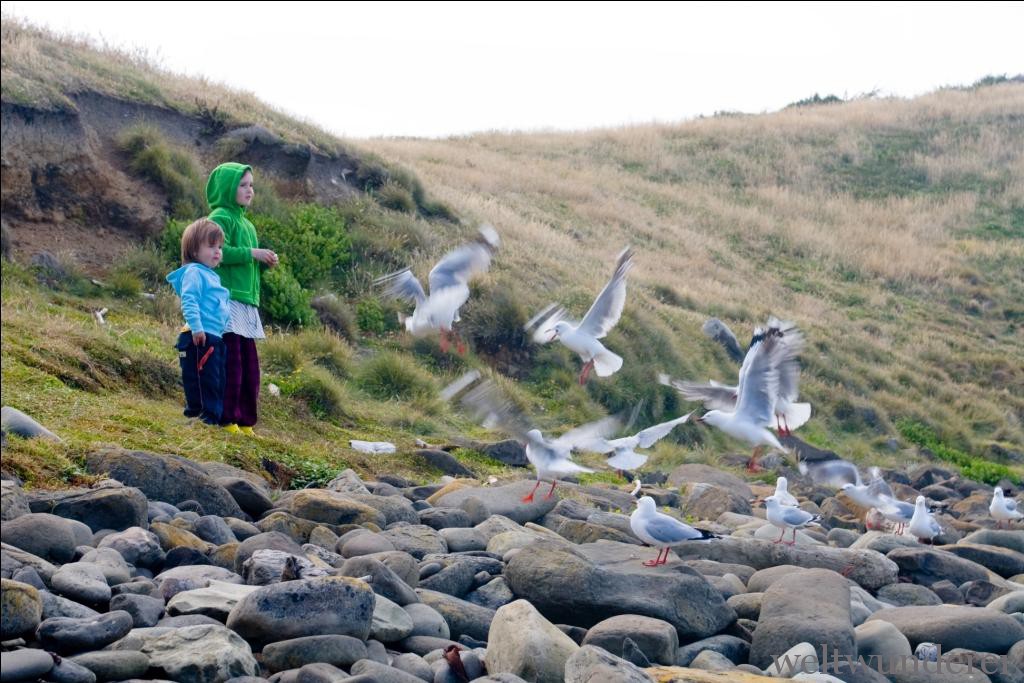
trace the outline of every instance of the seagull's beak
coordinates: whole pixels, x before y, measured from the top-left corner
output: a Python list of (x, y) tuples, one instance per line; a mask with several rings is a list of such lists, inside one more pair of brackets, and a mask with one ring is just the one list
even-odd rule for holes
[(557, 331), (553, 331), (551, 336), (548, 341), (550, 342), (555, 340), (558, 336), (558, 332)]
[(694, 421), (698, 424), (704, 425), (706, 424), (703, 416), (698, 416)]

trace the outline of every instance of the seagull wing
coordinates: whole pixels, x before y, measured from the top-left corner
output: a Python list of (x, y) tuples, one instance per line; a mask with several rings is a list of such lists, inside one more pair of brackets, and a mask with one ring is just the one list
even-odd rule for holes
[(656, 425), (647, 428), (639, 432), (635, 435), (638, 440), (637, 445), (641, 448), (649, 448), (670, 433), (673, 428), (688, 421), (692, 413), (689, 413), (678, 418)]
[(561, 321), (566, 321), (576, 327), (576, 322), (569, 319), (564, 308), (556, 304), (550, 304), (536, 314), (524, 325), (524, 329), (528, 332), (535, 343), (544, 344), (549, 343), (553, 338), (556, 324)]
[(599, 439), (604, 439), (622, 427), (622, 420), (616, 416), (609, 416), (580, 426), (566, 432), (553, 441), (556, 447), (579, 450), (591, 450), (587, 447)]
[(651, 537), (664, 544), (673, 544), (702, 537), (702, 533), (688, 525), (669, 516), (659, 513), (652, 518), (646, 521), (644, 529)]
[(676, 389), (684, 399), (691, 401), (701, 401), (707, 410), (720, 410), (724, 412), (733, 412), (736, 408), (736, 400), (737, 388), (719, 384), (714, 382), (705, 383), (670, 380), (669, 385)]
[(380, 277), (374, 280), (374, 285), (383, 287), (385, 295), (394, 298), (411, 300), (418, 306), (426, 300), (426, 296), (420, 283), (408, 267), (403, 270)]
[(431, 293), (444, 288), (467, 284), (474, 275), (485, 272), (489, 268), (491, 260), (491, 251), (481, 243), (471, 243), (462, 246), (450, 252), (441, 259), (430, 272), (428, 278)]
[(632, 264), (633, 251), (627, 247), (619, 255), (614, 273), (609, 281), (595, 300), (590, 309), (579, 325), (579, 331), (597, 339), (604, 338), (620, 319), (624, 306), (626, 294), (626, 276)]

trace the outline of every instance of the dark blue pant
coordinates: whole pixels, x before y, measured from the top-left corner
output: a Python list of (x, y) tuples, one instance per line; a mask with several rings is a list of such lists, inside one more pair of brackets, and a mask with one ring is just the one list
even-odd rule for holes
[(225, 381), (225, 364), (226, 350), (223, 340), (219, 337), (207, 333), (205, 346), (196, 346), (193, 342), (191, 332), (182, 332), (179, 337), (176, 346), (179, 354), (186, 405), (184, 413), (188, 417), (198, 417), (205, 423), (216, 425), (220, 423), (223, 406), (223, 397)]

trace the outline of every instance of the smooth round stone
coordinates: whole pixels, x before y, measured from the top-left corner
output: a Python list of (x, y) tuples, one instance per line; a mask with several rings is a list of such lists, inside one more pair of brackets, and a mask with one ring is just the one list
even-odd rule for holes
[(340, 554), (347, 558), (367, 555), (379, 552), (395, 551), (396, 549), (393, 543), (377, 534), (371, 532), (355, 534), (351, 539), (345, 541), (341, 548)]
[(194, 532), (198, 537), (215, 545), (222, 545), (228, 543), (235, 542), (238, 540), (224, 519), (218, 516), (212, 515), (208, 515), (197, 518), (194, 523)]
[(4, 681), (28, 681), (35, 680), (45, 675), (54, 667), (55, 663), (52, 657), (42, 650), (24, 648), (13, 651), (0, 653), (0, 667)]
[(43, 607), (43, 602), (40, 591), (30, 585), (16, 581), (4, 579), (0, 582), (0, 605), (2, 609), (0, 616), (2, 623), (2, 638), (6, 640), (33, 631), (40, 623)]
[(357, 661), (367, 658), (367, 649), (364, 642), (356, 638), (340, 635), (325, 635), (321, 636), (310, 636), (281, 641), (267, 645), (263, 651), (263, 660), (266, 667), (273, 673), (290, 669), (296, 669), (310, 663), (322, 662), (342, 668), (348, 668)]
[(122, 594), (113, 597), (110, 602), (110, 609), (127, 611), (132, 617), (134, 628), (154, 627), (164, 613), (165, 606), (162, 599), (142, 595)]
[(410, 636), (427, 636), (446, 640), (450, 638), (450, 629), (446, 620), (438, 611), (423, 603), (411, 603), (402, 608), (412, 617), (413, 629)]
[(96, 675), (90, 670), (82, 666), (67, 658), (63, 658), (60, 662), (55, 665), (46, 676), (46, 681), (54, 683), (96, 683), (97, 679)]
[(57, 617), (43, 621), (35, 632), (37, 637), (44, 647), (64, 653), (82, 652), (88, 650), (97, 650), (127, 635), (132, 629), (133, 623), (131, 615), (124, 611), (114, 611), (90, 620)]
[(129, 581), (131, 577), (131, 569), (120, 553), (112, 548), (105, 548), (91, 549), (83, 555), (80, 562), (95, 564), (100, 568), (104, 575), (108, 584), (112, 586)]
[(82, 562), (64, 564), (54, 575), (51, 580), (51, 586), (57, 592), (69, 598), (82, 603), (96, 605), (108, 603), (111, 597), (111, 589), (101, 568), (98, 565)]
[(394, 668), (414, 676), (428, 683), (431, 683), (434, 679), (434, 673), (430, 666), (423, 658), (418, 655), (410, 653), (404, 653), (393, 658), (391, 665)]
[(98, 681), (122, 681), (134, 678), (140, 678), (144, 676), (149, 667), (149, 657), (142, 652), (129, 650), (122, 651), (101, 651), (84, 653), (70, 658), (74, 662), (90, 670), (95, 674)]

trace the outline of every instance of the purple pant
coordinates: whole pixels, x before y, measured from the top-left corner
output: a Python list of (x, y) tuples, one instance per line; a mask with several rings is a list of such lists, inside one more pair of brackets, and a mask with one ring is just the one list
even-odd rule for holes
[(225, 333), (222, 338), (226, 348), (226, 367), (221, 424), (235, 423), (241, 426), (254, 426), (257, 420), (257, 408), (260, 385), (260, 369), (255, 340), (232, 333)]

